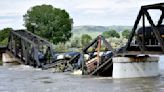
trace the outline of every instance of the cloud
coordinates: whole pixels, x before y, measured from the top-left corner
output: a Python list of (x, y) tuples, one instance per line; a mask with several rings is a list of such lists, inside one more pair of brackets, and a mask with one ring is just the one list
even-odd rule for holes
[(103, 12), (104, 10), (108, 12), (109, 11), (113, 12), (113, 13), (117, 12), (115, 13), (121, 12), (119, 13), (126, 12), (128, 10), (130, 10), (136, 8), (136, 10), (138, 9), (139, 11), (140, 6), (150, 4), (156, 3), (158, 1), (154, 0), (146, 0), (142, 1), (140, 0), (136, 1), (132, 0), (82, 0), (80, 1), (84, 3), (80, 3), (75, 6), (76, 9), (78, 10), (91, 11), (91, 13), (96, 13), (97, 10), (97, 14), (98, 13), (102, 11)]
[[(50, 4), (54, 6), (55, 7), (65, 9), (70, 15), (73, 18), (74, 22), (74, 26), (83, 25), (107, 25), (105, 26), (112, 25), (133, 25), (136, 18), (141, 5), (144, 5), (156, 3), (163, 2), (163, 0), (153, 0), (109, 0), (14, 0), (16, 1), (10, 0), (2, 0), (0, 4), (0, 29), (5, 28), (3, 27), (9, 26), (15, 28), (15, 29), (20, 28), (24, 28), (23, 25), (23, 16), (27, 11), (30, 7), (37, 5), (46, 4)], [(156, 14), (152, 16), (158, 16), (158, 14)]]
[(51, 3), (46, 0), (15, 0), (17, 1), (9, 0), (3, 0), (2, 2), (1, 0), (0, 7), (0, 29), (4, 28), (5, 27), (11, 27), (16, 29), (19, 28), (24, 28), (23, 25), (23, 16), (27, 11), (30, 7), (37, 5), (43, 4), (45, 3), (49, 4)]
[(6, 24), (12, 21), (12, 19), (1, 19), (0, 24), (1, 25)]
[(96, 14), (100, 14), (101, 15), (106, 13), (107, 11), (99, 9), (89, 9), (91, 10), (87, 9), (89, 10), (85, 10), (85, 13), (89, 14), (88, 13)]
[(98, 0), (84, 0), (83, 3), (79, 4), (80, 5), (75, 6), (75, 8), (80, 9), (104, 9), (108, 8), (108, 6), (110, 2), (107, 0), (100, 0), (102, 1)]

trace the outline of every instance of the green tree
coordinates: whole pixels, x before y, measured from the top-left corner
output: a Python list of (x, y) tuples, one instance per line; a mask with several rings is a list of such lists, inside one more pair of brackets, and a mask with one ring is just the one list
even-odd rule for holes
[(128, 39), (129, 35), (130, 35), (130, 31), (127, 29), (125, 29), (122, 33), (122, 35), (123, 37)]
[(78, 47), (76, 48), (80, 47), (80, 38), (78, 37), (74, 37), (71, 41), (71, 47)]
[(110, 32), (108, 31), (103, 32), (102, 34), (105, 38), (109, 38), (110, 36)]
[(59, 43), (60, 42), (64, 42), (64, 43), (69, 40), (69, 39), (72, 35), (71, 28), (72, 30), (73, 19), (71, 19), (68, 13), (64, 10), (57, 8), (55, 8), (51, 5), (40, 5), (36, 6), (35, 6), (29, 9), (25, 15), (23, 16), (25, 23), (26, 24), (24, 24), (28, 31), (34, 32), (33, 33), (38, 35), (49, 40), (49, 41), (54, 43), (55, 44)]
[(116, 30), (112, 29), (111, 30), (103, 32), (102, 35), (106, 38), (114, 37), (119, 38), (120, 38), (120, 36), (118, 32)]
[(87, 34), (83, 34), (81, 37), (81, 42), (82, 46), (86, 46), (92, 39), (92, 37), (91, 36)]
[(10, 31), (14, 30), (11, 28), (5, 28), (1, 30), (0, 31), (0, 44), (3, 45), (7, 45)]

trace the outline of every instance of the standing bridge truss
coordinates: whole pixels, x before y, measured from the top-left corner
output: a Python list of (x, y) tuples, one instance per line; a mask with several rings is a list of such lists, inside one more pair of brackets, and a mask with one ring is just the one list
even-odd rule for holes
[[(126, 55), (130, 55), (147, 54), (164, 54), (164, 25), (162, 25), (162, 24), (164, 17), (164, 3), (158, 3), (160, 4), (156, 4), (150, 5), (142, 6), (140, 10), (134, 25), (131, 32), (130, 36), (126, 45), (127, 46), (122, 47), (118, 53)], [(151, 17), (151, 11), (154, 12), (160, 12), (158, 21), (157, 21)], [(140, 21), (142, 25), (138, 28)], [(146, 26), (146, 21), (147, 23), (148, 21), (149, 26)], [(146, 20), (147, 18), (147, 21)]]

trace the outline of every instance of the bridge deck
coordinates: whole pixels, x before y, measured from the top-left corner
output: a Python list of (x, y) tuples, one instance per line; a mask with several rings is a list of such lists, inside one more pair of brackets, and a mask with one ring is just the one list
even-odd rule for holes
[(126, 51), (124, 51), (124, 48), (126, 47), (123, 47), (119, 49), (118, 48), (117, 55), (133, 55), (146, 54), (159, 55), (164, 54), (164, 53), (161, 48), (160, 45), (145, 45), (145, 47), (144, 51), (141, 51), (138, 45), (132, 45), (128, 47)]

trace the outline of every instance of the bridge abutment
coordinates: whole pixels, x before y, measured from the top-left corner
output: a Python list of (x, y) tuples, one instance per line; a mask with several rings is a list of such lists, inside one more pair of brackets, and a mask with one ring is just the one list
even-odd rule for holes
[(12, 55), (11, 53), (7, 51), (8, 52), (2, 53), (2, 61), (4, 66), (9, 66), (15, 64), (19, 64), (20, 60)]
[(153, 56), (143, 56), (141, 57), (114, 57), (113, 60), (113, 76), (111, 77), (116, 78), (126, 78), (141, 77), (147, 77), (158, 76), (159, 74), (159, 69), (158, 65), (159, 57)]

